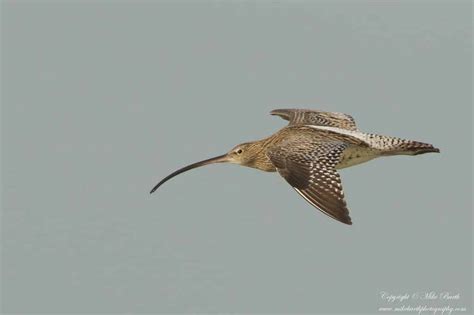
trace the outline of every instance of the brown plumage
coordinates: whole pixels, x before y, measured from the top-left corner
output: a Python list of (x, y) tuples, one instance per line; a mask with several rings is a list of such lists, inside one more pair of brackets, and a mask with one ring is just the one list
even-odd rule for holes
[(223, 155), (189, 165), (176, 171), (163, 179), (149, 192), (152, 193), (167, 180), (185, 171), (208, 164), (228, 162), (250, 167), (269, 172), (277, 172), (306, 200), (315, 207), (334, 219), (347, 224), (352, 224), (348, 209), (345, 201), (341, 180), (337, 170), (365, 162), (380, 156), (399, 155), (415, 155), (432, 152), (440, 152), (430, 144), (397, 138), (364, 133), (357, 129), (354, 119), (347, 114), (300, 109), (279, 109), (271, 112), (272, 115), (277, 115), (289, 121), (288, 125), (269, 137), (261, 140), (239, 144), (227, 153)]

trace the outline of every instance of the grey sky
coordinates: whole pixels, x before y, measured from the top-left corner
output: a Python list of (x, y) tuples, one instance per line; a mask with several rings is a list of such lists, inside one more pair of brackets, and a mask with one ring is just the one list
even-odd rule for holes
[[(25, 2), (2, 1), (2, 310), (6, 313), (315, 313), (374, 313), (385, 304), (378, 292), (452, 291), (461, 295), (458, 305), (470, 307), (472, 303), (472, 98), (471, 2), (465, 1), (389, 1), (340, 1), (232, 3), (226, 2)], [(324, 216), (301, 199), (281, 177), (233, 165), (213, 165), (178, 176), (152, 195), (147, 193), (158, 180), (183, 165), (226, 152), (237, 143), (267, 137), (286, 123), (268, 114), (272, 108), (303, 107), (351, 113), (362, 130), (434, 143), (443, 153), (411, 157), (382, 158), (340, 172), (354, 225), (348, 227)]]

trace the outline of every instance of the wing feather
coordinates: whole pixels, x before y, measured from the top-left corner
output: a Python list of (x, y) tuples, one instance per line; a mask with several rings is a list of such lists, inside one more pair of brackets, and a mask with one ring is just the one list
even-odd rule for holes
[(270, 112), (271, 115), (275, 115), (279, 116), (284, 119), (289, 121), (289, 125), (307, 125), (324, 126), (335, 127), (343, 129), (356, 131), (357, 129), (355, 121), (353, 117), (347, 114), (340, 113), (334, 112), (327, 112), (314, 110), (304, 109), (277, 109)]
[(320, 140), (301, 139), (301, 138), (283, 144), (268, 151), (267, 154), (269, 158), (275, 166), (282, 177), (306, 200), (315, 207), (327, 215), (345, 224), (352, 224), (348, 209), (344, 197), (340, 176), (334, 167), (339, 161), (342, 152), (347, 147), (347, 143), (336, 141), (325, 142)]

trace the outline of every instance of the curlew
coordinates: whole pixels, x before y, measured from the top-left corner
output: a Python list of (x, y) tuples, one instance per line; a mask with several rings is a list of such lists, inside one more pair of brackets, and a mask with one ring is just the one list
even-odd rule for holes
[(356, 126), (354, 119), (348, 114), (301, 109), (279, 109), (271, 111), (271, 115), (278, 115), (290, 123), (272, 135), (261, 140), (239, 144), (225, 154), (189, 165), (174, 172), (163, 179), (151, 190), (151, 194), (164, 183), (175, 176), (186, 171), (209, 164), (227, 162), (245, 166), (268, 172), (277, 172), (307, 201), (313, 206), (328, 216), (346, 224), (352, 224), (346, 203), (340, 176), (337, 170), (366, 162), (377, 157), (397, 155), (415, 155), (433, 152), (440, 153), (438, 149), (427, 143), (361, 132)]

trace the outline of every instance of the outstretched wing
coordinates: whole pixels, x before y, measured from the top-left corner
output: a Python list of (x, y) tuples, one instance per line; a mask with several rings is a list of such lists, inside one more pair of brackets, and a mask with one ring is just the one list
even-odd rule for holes
[(352, 224), (346, 204), (340, 177), (335, 168), (340, 159), (341, 154), (347, 146), (347, 143), (335, 141), (327, 142), (321, 142), (321, 140), (303, 140), (292, 140), (291, 143), (285, 143), (268, 151), (267, 155), (282, 177), (305, 199), (312, 205), (327, 215), (345, 224)]
[(284, 119), (289, 121), (289, 125), (309, 125), (324, 126), (335, 127), (343, 129), (352, 130), (357, 130), (355, 122), (352, 116), (346, 114), (333, 112), (328, 112), (311, 110), (303, 109), (277, 109), (270, 112), (271, 115), (278, 115)]

